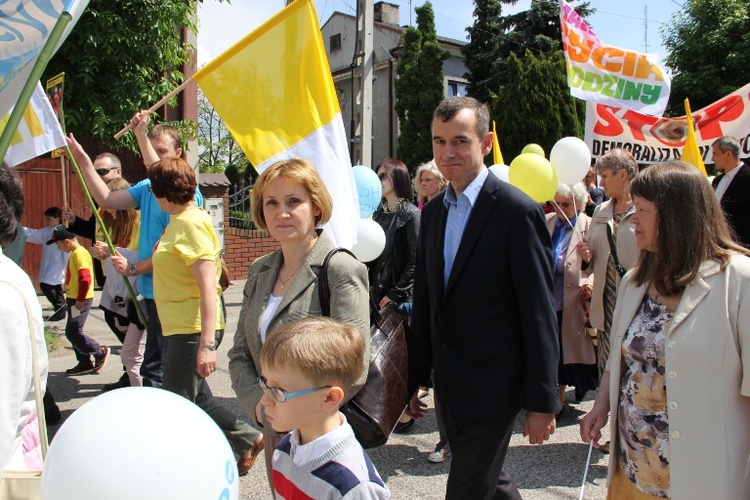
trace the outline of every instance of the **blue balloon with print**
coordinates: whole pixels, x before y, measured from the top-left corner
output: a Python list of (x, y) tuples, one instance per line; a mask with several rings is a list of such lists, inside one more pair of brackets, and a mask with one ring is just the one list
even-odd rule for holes
[(352, 166), (359, 202), (360, 218), (369, 218), (377, 209), (381, 203), (382, 193), (382, 187), (379, 179), (375, 171), (366, 166), (360, 165)]

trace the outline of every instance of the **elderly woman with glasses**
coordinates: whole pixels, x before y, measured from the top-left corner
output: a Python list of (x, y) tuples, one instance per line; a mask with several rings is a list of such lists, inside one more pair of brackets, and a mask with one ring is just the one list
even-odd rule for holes
[(581, 438), (597, 447), (603, 427), (611, 415), (610, 434), (613, 445), (608, 474), (609, 499), (693, 498), (750, 499), (750, 434), (747, 430), (750, 412), (750, 251), (733, 242), (724, 216), (710, 185), (696, 168), (681, 162), (671, 162), (648, 167), (633, 180), (632, 189), (635, 208), (632, 219), (640, 255), (636, 266), (624, 276), (612, 322), (612, 351), (593, 410), (581, 420)]
[(588, 192), (581, 182), (571, 186), (560, 183), (552, 204), (556, 212), (546, 215), (548, 229), (552, 240), (554, 279), (554, 294), (558, 323), (558, 336), (561, 354), (558, 370), (558, 392), (562, 408), (557, 418), (561, 417), (565, 408), (565, 391), (568, 385), (575, 387), (575, 398), (577, 402), (582, 401), (587, 391), (596, 389), (598, 385), (598, 376), (596, 364), (596, 355), (592, 339), (586, 332), (585, 302), (590, 298), (593, 288), (593, 278), (588, 271), (582, 270), (582, 261), (576, 250), (589, 227), (591, 219), (583, 213), (588, 199)]

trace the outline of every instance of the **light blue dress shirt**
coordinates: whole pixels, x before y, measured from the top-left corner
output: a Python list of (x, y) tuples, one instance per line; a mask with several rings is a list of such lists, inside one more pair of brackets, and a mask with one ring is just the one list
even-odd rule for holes
[(448, 210), (446, 225), (444, 244), (444, 288), (447, 284), (454, 260), (458, 249), (468, 220), (479, 193), (489, 173), (488, 169), (483, 167), (477, 176), (466, 188), (461, 194), (457, 196), (451, 184), (448, 185), (443, 202)]

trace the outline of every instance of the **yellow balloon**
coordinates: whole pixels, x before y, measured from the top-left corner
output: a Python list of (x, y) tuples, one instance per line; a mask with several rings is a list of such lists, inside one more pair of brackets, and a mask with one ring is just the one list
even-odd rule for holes
[(556, 172), (549, 161), (540, 155), (532, 153), (522, 153), (511, 162), (509, 173), (510, 184), (520, 189), (535, 201), (541, 203), (553, 199), (556, 193), (558, 184)]
[(522, 150), (522, 154), (526, 153), (530, 153), (545, 157), (545, 152), (543, 148), (539, 145), (534, 143), (530, 143), (525, 146)]

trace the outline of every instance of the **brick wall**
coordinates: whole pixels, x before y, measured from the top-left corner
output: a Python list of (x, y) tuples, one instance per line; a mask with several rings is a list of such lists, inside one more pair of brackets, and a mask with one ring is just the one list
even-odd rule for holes
[(256, 258), (270, 253), (281, 247), (270, 235), (268, 231), (262, 230), (250, 230), (230, 227), (226, 227), (225, 236), (225, 252), (224, 257), (230, 271), (230, 276), (233, 281), (246, 279), (249, 267)]

